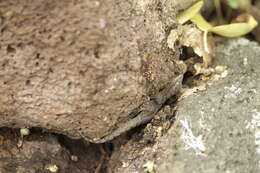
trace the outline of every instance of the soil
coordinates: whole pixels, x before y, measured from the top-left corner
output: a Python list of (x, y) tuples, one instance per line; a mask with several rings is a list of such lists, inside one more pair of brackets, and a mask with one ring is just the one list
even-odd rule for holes
[(35, 129), (31, 130), (31, 135), (24, 137), (23, 144), (21, 147), (17, 147), (18, 142), (21, 138), (18, 129), (12, 129), (2, 128), (0, 131), (0, 153), (1, 157), (0, 162), (0, 173), (49, 173), (48, 169), (47, 169), (49, 165), (56, 165), (58, 168), (58, 172), (68, 173), (72, 172), (79, 173), (86, 173), (98, 171), (101, 172), (102, 168), (99, 166), (103, 164), (102, 160), (103, 158), (102, 154), (103, 150), (101, 145), (87, 144), (82, 141), (69, 139), (66, 137), (48, 133), (44, 133), (40, 131)]

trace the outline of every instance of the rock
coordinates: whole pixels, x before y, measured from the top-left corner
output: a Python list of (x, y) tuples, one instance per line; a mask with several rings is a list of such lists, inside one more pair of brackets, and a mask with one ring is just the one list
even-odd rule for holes
[(172, 155), (174, 156), (171, 160), (172, 166), (169, 170), (174, 169), (176, 163), (182, 163), (184, 168), (180, 173), (188, 172), (193, 173), (202, 172), (207, 173), (228, 172), (232, 173), (255, 172), (260, 172), (259, 161), (260, 157), (259, 148), (259, 140), (257, 136), (259, 132), (260, 105), (260, 97), (259, 93), (260, 85), (260, 75), (259, 64), (260, 48), (258, 44), (249, 41), (243, 38), (226, 40), (218, 43), (216, 62), (220, 65), (224, 65), (228, 66), (228, 76), (224, 79), (217, 82), (211, 86), (205, 91), (199, 92), (184, 99), (178, 103), (179, 107), (176, 115), (178, 118), (175, 138), (172, 140), (173, 146)]
[(212, 173), (227, 172), (231, 173), (260, 172), (260, 167), (259, 163), (260, 157), (259, 133), (260, 113), (260, 63), (259, 59), (260, 53), (260, 47), (256, 42), (251, 42), (244, 38), (228, 39), (218, 41), (217, 48), (217, 55), (215, 58), (215, 66), (222, 65), (228, 67), (228, 75), (224, 78), (214, 82), (203, 91), (198, 91), (178, 101), (176, 113), (176, 121), (168, 131), (163, 136), (154, 138), (153, 144), (142, 146), (142, 142), (132, 139), (118, 149), (113, 155), (120, 158), (115, 168), (118, 172), (130, 173), (143, 170), (142, 165), (149, 161), (155, 163), (155, 171), (162, 173), (176, 172), (179, 173)]
[(22, 128), (27, 127), (39, 127), (45, 130), (64, 134), (74, 138), (84, 138), (89, 141), (98, 143), (105, 142), (138, 125), (149, 121), (165, 101), (179, 89), (182, 75), (185, 71), (185, 65), (179, 61), (179, 51), (174, 52), (167, 47), (166, 40), (169, 30), (175, 27), (174, 18), (178, 10), (183, 9), (196, 0), (174, 1), (165, 0), (127, 1), (112, 0), (104, 1), (81, 0), (77, 1), (27, 0), (21, 1), (17, 0), (9, 1), (0, 1), (1, 22), (0, 27), (1, 34), (0, 43), (0, 127)]

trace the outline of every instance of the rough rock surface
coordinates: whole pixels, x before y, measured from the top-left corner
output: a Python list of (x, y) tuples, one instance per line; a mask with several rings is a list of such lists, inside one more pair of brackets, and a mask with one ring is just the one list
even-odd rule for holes
[[(172, 81), (179, 75), (183, 74), (185, 69), (182, 64), (178, 63), (179, 51), (174, 52), (167, 48), (166, 39), (169, 30), (174, 27), (174, 17), (177, 11), (190, 5), (194, 0), (179, 1), (159, 0), (132, 1), (110, 0), (104, 1), (82, 0), (66, 0), (62, 1), (44, 0), (6, 0), (0, 2), (0, 93), (0, 127), (37, 127), (71, 136), (77, 138), (83, 137), (87, 140), (94, 142), (104, 142), (132, 127), (125, 128), (131, 119), (145, 114), (150, 119), (168, 97), (176, 91), (171, 89), (176, 86)], [(148, 120), (136, 119), (140, 122)]]
[(167, 171), (173, 170), (177, 170), (181, 173), (189, 172), (190, 173), (216, 173), (220, 172), (239, 173), (250, 172), (255, 173), (260, 171), (259, 133), (260, 107), (260, 71), (259, 66), (260, 46), (256, 43), (255, 43), (242, 38), (238, 39), (231, 39), (218, 43), (216, 63), (220, 65), (226, 65), (228, 68), (228, 76), (224, 79), (219, 81), (211, 86), (205, 91), (199, 92), (184, 99), (178, 103), (179, 107), (176, 115), (178, 119), (175, 138), (174, 138), (172, 147), (176, 149), (172, 151), (171, 165)]
[(259, 131), (260, 115), (260, 63), (259, 59), (260, 55), (260, 46), (256, 43), (243, 38), (237, 39), (228, 39), (217, 42), (217, 56), (215, 59), (215, 65), (226, 65), (228, 68), (228, 75), (224, 78), (216, 81), (204, 91), (199, 91), (180, 100), (176, 109), (176, 120), (173, 126), (161, 137), (155, 139), (151, 145), (142, 145), (142, 141), (137, 142), (134, 138), (122, 146), (112, 154), (121, 160), (115, 164), (115, 171), (127, 173), (138, 172), (142, 172), (144, 168), (142, 168), (145, 163), (150, 163), (157, 172), (164, 173), (174, 172), (175, 173), (217, 173), (221, 172), (238, 173), (250, 172), (255, 173), (260, 172), (260, 167), (259, 163), (260, 159)]

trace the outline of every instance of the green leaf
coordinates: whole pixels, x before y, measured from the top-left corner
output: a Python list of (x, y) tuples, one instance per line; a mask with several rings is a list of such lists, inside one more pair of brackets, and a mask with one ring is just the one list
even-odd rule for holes
[(232, 8), (235, 9), (237, 9), (239, 6), (239, 1), (241, 0), (226, 0), (228, 5)]
[(244, 23), (235, 23), (224, 25), (217, 26), (210, 29), (208, 30), (216, 34), (226, 37), (239, 37), (248, 33), (252, 31), (258, 24), (258, 23), (252, 16), (248, 14), (248, 21)]
[(181, 24), (183, 24), (189, 20), (199, 12), (203, 5), (203, 1), (199, 1), (193, 5), (189, 8), (181, 13), (177, 15), (177, 21)]
[[(182, 24), (189, 20), (190, 20), (201, 30), (205, 32), (212, 32), (219, 35), (226, 37), (239, 37), (248, 33), (252, 31), (258, 24), (258, 23), (254, 18), (254, 17), (248, 14), (246, 16), (248, 21), (240, 23), (235, 23), (224, 25), (217, 26), (213, 27), (210, 23), (207, 22), (199, 12), (203, 5), (203, 1), (199, 1), (183, 12), (178, 15), (177, 14), (177, 18), (178, 22)], [(237, 8), (239, 5), (239, 0), (227, 0), (227, 1), (232, 8)]]
[(213, 26), (205, 20), (201, 14), (199, 13), (197, 13), (192, 19), (191, 17), (191, 21), (195, 24), (196, 24), (197, 27), (203, 31), (207, 31), (210, 30)]

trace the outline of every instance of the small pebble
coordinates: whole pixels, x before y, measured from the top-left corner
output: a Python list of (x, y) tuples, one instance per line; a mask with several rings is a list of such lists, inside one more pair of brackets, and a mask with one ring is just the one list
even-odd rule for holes
[(45, 169), (52, 173), (57, 173), (59, 169), (57, 165), (53, 164), (50, 164), (46, 165)]
[(71, 159), (72, 161), (77, 162), (78, 161), (78, 157), (74, 155), (71, 155)]
[(30, 134), (30, 130), (27, 128), (21, 128), (20, 131), (21, 136), (26, 136)]

